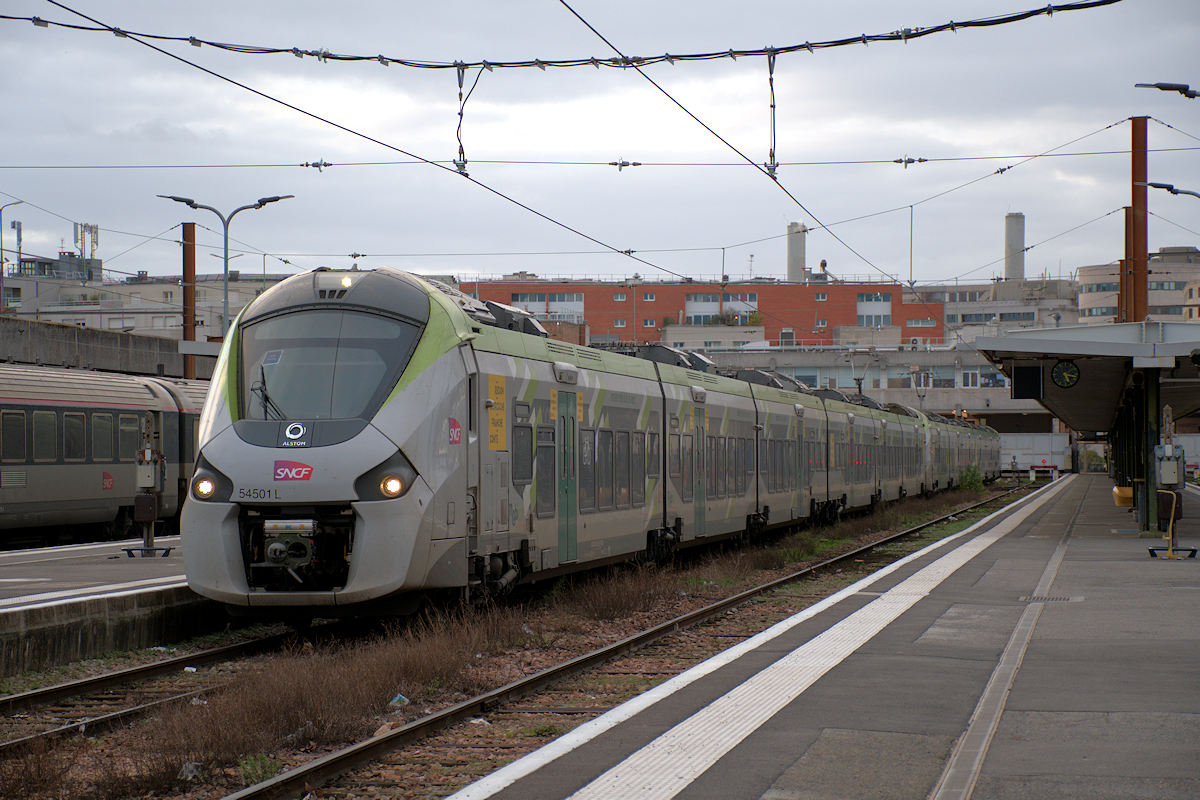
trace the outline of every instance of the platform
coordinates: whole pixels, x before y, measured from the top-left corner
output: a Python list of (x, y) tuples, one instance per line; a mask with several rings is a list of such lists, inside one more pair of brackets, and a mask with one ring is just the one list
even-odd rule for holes
[(167, 643), (210, 630), (223, 615), (213, 613), (215, 606), (186, 588), (178, 537), (161, 537), (158, 543), (174, 547), (168, 557), (129, 558), (123, 549), (140, 545), (142, 540), (0, 552), (0, 677), (121, 650)]
[[(1151, 559), (1129, 513), (1114, 506), (1107, 476), (1072, 475), (1062, 478), (1009, 512), (898, 563), (607, 713), (453, 795), (456, 800), (483, 798), (648, 798), (802, 800), (890, 798), (1147, 798), (1200, 798), (1200, 561)], [(1183, 544), (1200, 541), (1200, 520), (1188, 508), (1177, 532)]]

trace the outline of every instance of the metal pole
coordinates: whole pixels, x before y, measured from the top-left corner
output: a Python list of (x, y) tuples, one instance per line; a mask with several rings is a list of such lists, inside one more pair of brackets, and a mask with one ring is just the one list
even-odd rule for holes
[(1133, 282), (1133, 319), (1128, 321), (1140, 322), (1145, 319), (1148, 313), (1147, 263), (1148, 259), (1147, 167), (1147, 116), (1132, 117), (1131, 165), (1132, 181), (1132, 216), (1131, 235)]
[(4, 299), (4, 275), (5, 269), (4, 265), (3, 230), (3, 209), (12, 206), (22, 204), (24, 200), (18, 200), (6, 204), (0, 205), (0, 313), (4, 313), (6, 307), (6, 303)]
[[(182, 340), (187, 341), (195, 341), (195, 302), (196, 298), (195, 229), (195, 222), (184, 222), (182, 226), (183, 261), (182, 268), (183, 285), (182, 289), (183, 301), (183, 323)], [(196, 379), (195, 356), (188, 354), (183, 357), (185, 379)]]

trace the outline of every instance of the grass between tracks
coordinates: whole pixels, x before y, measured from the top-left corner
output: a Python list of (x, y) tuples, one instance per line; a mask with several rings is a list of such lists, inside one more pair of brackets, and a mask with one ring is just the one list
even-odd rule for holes
[[(171, 795), (199, 797), (253, 783), (326, 750), (369, 736), (382, 721), (402, 722), (515, 679), (625, 633), (653, 613), (715, 600), (759, 583), (765, 572), (794, 569), (877, 531), (902, 529), (980, 497), (978, 493), (961, 490), (926, 499), (917, 498), (825, 528), (806, 528), (758, 546), (715, 552), (674, 567), (635, 566), (558, 581), (548, 593), (523, 605), (434, 611), (393, 625), (365, 644), (314, 646), (299, 642), (292, 651), (256, 660), (252, 667), (239, 669), (226, 688), (198, 704), (176, 706), (130, 729), (0, 763), (0, 797), (70, 798), (74, 800)], [(950, 528), (929, 538), (949, 535)]]

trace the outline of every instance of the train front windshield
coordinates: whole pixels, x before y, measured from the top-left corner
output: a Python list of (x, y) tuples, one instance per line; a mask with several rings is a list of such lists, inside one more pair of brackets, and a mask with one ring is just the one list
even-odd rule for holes
[(421, 327), (393, 318), (352, 310), (306, 310), (271, 317), (246, 325), (241, 332), (241, 369), (239, 391), (241, 415), (247, 419), (335, 419), (370, 418), (385, 400), (410, 359), (421, 332)]

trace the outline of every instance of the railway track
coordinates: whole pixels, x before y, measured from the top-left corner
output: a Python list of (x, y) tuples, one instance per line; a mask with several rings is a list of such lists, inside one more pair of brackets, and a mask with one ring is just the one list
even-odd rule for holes
[[(680, 616), (603, 647), (389, 730), (381, 729), (375, 736), (228, 795), (226, 800), (258, 800), (301, 795), (365, 764), (385, 764), (375, 771), (402, 775), (424, 759), (419, 744), (438, 732), (472, 721), (481, 728), (492, 724), (482, 715), (497, 715), (519, 725), (500, 742), (472, 743), (473, 735), (463, 735), (454, 745), (476, 762), (495, 757), (495, 767), (565, 731), (554, 720), (573, 719), (567, 729), (601, 713), (656, 683), (658, 678), (673, 676), (729, 645), (732, 640), (747, 638), (757, 622), (743, 620), (726, 630), (721, 625), (703, 638), (706, 642), (664, 655), (648, 649), (674, 633), (686, 636), (698, 626), (719, 619), (769, 593), (849, 565), (864, 573), (874, 571), (879, 549), (964, 514), (1009, 502), (1008, 497), (1023, 489), (1014, 489), (895, 533)], [(599, 683), (617, 691), (549, 690), (546, 701), (523, 708), (511, 704), (544, 691), (568, 678), (605, 665)], [(456, 759), (435, 746), (429, 756), (441, 772), (453, 776)], [(343, 789), (326, 786), (321, 797), (341, 797)], [(346, 786), (345, 795), (358, 797), (368, 786)], [(816, 599), (800, 591), (795, 601), (806, 605)], [(388, 759), (388, 755), (404, 749), (404, 757)], [(426, 772), (423, 791), (431, 790)], [(612, 662), (626, 658), (618, 667)]]
[(0, 697), (0, 758), (36, 749), (69, 734), (107, 730), (152, 712), (166, 704), (194, 700), (201, 701), (204, 694), (218, 688), (198, 668), (245, 658), (279, 649), (295, 639), (295, 633), (287, 632), (267, 636), (11, 695)]

